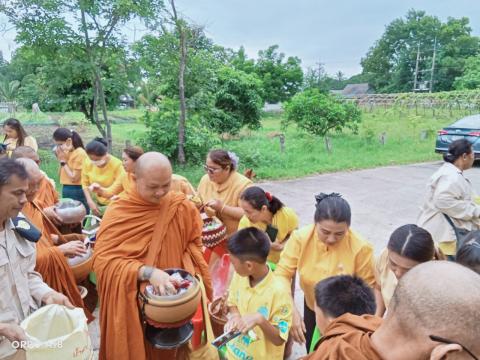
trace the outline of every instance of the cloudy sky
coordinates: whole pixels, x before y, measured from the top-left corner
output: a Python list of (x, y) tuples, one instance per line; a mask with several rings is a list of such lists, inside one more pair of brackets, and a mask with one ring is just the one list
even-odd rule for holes
[[(404, 16), (409, 9), (425, 10), (429, 14), (437, 16), (444, 21), (449, 17), (470, 17), (470, 22), (474, 35), (480, 36), (480, 0), (329, 0), (176, 0), (181, 11), (190, 21), (206, 27), (207, 34), (218, 44), (236, 49), (243, 44), (250, 56), (255, 57), (258, 51), (276, 43), (283, 53), (300, 57), (304, 67), (315, 66), (319, 62), (323, 63), (327, 71), (332, 74), (340, 70), (348, 75), (352, 75), (361, 71), (360, 60), (372, 45), (382, 34), (386, 25), (396, 18)], [(14, 47), (14, 32), (11, 31), (0, 38), (0, 48), (7, 56)], [(137, 39), (141, 32), (138, 27), (135, 35)], [(127, 30), (133, 38), (132, 30)]]

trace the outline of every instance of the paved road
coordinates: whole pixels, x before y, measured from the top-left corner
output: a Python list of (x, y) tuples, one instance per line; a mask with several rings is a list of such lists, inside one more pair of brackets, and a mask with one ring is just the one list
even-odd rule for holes
[[(391, 232), (400, 226), (409, 223), (415, 223), (424, 194), (426, 184), (430, 176), (441, 166), (442, 162), (425, 163), (402, 166), (393, 166), (357, 171), (332, 173), (293, 180), (283, 181), (265, 182), (258, 185), (269, 191), (295, 210), (299, 216), (301, 225), (307, 225), (313, 221), (314, 207), (315, 202), (314, 195), (320, 192), (339, 192), (349, 202), (352, 209), (352, 228), (365, 237), (374, 245), (377, 255), (386, 245)], [(475, 167), (465, 173), (476, 189), (480, 190), (480, 167)], [(299, 286), (297, 277), (297, 286), (295, 302), (300, 311), (303, 311), (303, 294)], [(303, 347), (295, 345), (293, 354), (289, 359), (296, 359), (306, 353)]]
[[(357, 171), (332, 173), (293, 180), (283, 181), (265, 182), (258, 185), (269, 191), (295, 210), (300, 218), (301, 226), (313, 222), (314, 206), (315, 202), (314, 195), (320, 192), (339, 192), (350, 203), (352, 210), (352, 228), (365, 237), (375, 246), (376, 253), (380, 252), (386, 244), (392, 231), (399, 226), (409, 223), (415, 223), (424, 194), (426, 184), (430, 176), (441, 166), (442, 162), (425, 163), (402, 166), (393, 166)], [(476, 167), (465, 172), (465, 176), (471, 180), (475, 188), (480, 190), (480, 167)]]
[[(409, 223), (414, 223), (418, 214), (418, 210), (424, 194), (426, 184), (430, 176), (441, 166), (440, 162), (399, 166), (393, 166), (357, 171), (332, 173), (285, 181), (264, 182), (257, 185), (269, 191), (295, 210), (300, 218), (301, 225), (307, 225), (313, 221), (314, 205), (314, 195), (320, 192), (340, 192), (350, 204), (352, 209), (352, 228), (365, 237), (374, 245), (377, 254), (384, 248), (392, 231), (399, 226)], [(475, 188), (480, 190), (480, 167), (476, 167), (464, 173), (472, 182)], [(98, 319), (90, 327), (95, 348), (98, 348)], [(297, 284), (296, 303), (299, 309), (303, 309), (303, 295)], [(296, 359), (305, 353), (304, 349), (296, 345), (291, 359)]]

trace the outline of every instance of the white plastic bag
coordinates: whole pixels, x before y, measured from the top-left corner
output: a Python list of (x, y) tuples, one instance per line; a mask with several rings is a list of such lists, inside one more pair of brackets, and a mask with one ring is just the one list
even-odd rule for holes
[(64, 306), (52, 304), (42, 307), (38, 310), (22, 321), (21, 326), (26, 332), (28, 340), (22, 346), (26, 351), (26, 359), (29, 360), (88, 360), (93, 359), (93, 349), (90, 337), (88, 333), (87, 319), (82, 308), (69, 309)]

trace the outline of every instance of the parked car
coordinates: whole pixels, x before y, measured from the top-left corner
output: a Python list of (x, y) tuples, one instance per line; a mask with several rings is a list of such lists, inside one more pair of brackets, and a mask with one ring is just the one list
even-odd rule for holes
[(435, 148), (435, 152), (443, 154), (448, 152), (448, 148), (451, 142), (456, 140), (465, 138), (471, 142), (473, 146), (473, 150), (475, 155), (475, 159), (480, 159), (480, 113), (475, 115), (467, 116), (438, 131)]

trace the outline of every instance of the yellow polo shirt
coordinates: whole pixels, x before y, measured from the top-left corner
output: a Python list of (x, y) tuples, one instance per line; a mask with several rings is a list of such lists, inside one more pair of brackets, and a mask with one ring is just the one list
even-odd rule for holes
[[(105, 166), (101, 168), (96, 166), (89, 160), (85, 161), (82, 170), (82, 185), (83, 189), (87, 189), (93, 183), (98, 183), (101, 187), (108, 188), (114, 183), (116, 179), (122, 177), (125, 172), (121, 160), (111, 155), (110, 156), (109, 160)], [(108, 204), (109, 200), (103, 197), (97, 196), (98, 201), (100, 205), (104, 205)]]
[[(281, 243), (285, 241), (292, 232), (298, 228), (298, 224), (299, 222), (298, 217), (294, 210), (290, 208), (284, 206), (273, 216), (272, 221), (272, 226), (278, 229), (277, 237), (275, 241), (277, 243)], [(238, 230), (249, 227), (255, 227), (263, 231), (266, 231), (268, 225), (262, 222), (253, 223), (244, 215), (241, 219), (238, 228)], [(271, 249), (267, 260), (276, 264), (280, 258), (281, 251), (278, 251)]]
[[(71, 170), (76, 171), (82, 171), (84, 161), (88, 156), (83, 148), (79, 147), (69, 153), (67, 161), (67, 165)], [(73, 182), (66, 172), (62, 166), (60, 169), (60, 183), (63, 185), (81, 185), (81, 176), (77, 182)]]
[[(250, 285), (248, 277), (241, 277), (235, 273), (230, 284), (228, 299), (227, 301), (229, 306), (236, 306), (242, 316), (258, 312), (264, 316), (274, 326), (278, 328), (281, 338), (287, 341), (290, 326), (292, 319), (292, 303), (290, 294), (284, 290), (282, 283), (269, 271), (268, 275), (259, 283), (253, 289)], [(227, 358), (230, 360), (261, 360), (265, 359), (274, 360), (283, 360), (285, 343), (280, 346), (276, 346), (266, 339), (261, 328), (257, 326), (253, 329), (258, 339), (253, 341), (248, 335), (241, 335), (227, 343)]]
[(298, 272), (301, 287), (305, 295), (305, 301), (310, 310), (314, 310), (314, 287), (319, 281), (332, 276), (345, 274), (359, 276), (371, 287), (375, 287), (374, 264), (373, 249), (372, 245), (350, 230), (342, 240), (332, 246), (327, 246), (319, 239), (314, 225), (312, 224), (293, 232), (282, 253), (278, 264), (275, 270), (275, 275), (281, 279), (286, 289), (291, 289), (291, 281), (296, 270)]

